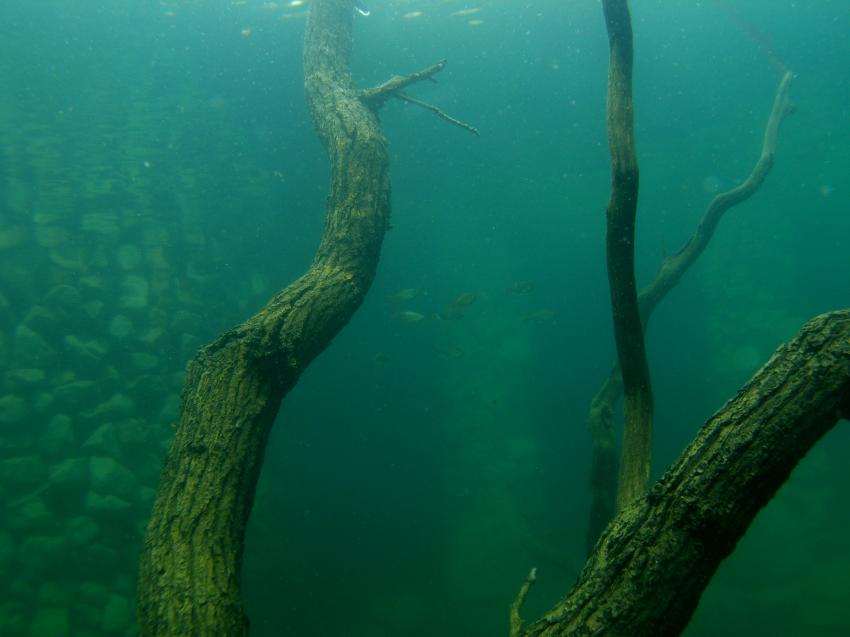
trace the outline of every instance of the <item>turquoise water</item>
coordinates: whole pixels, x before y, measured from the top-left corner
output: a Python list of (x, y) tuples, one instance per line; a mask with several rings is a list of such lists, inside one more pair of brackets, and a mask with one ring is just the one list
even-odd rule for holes
[[(581, 568), (588, 503), (589, 437), (584, 427), (588, 404), (614, 357), (604, 266), (604, 213), (609, 181), (604, 111), (607, 43), (598, 1), (372, 2), (369, 17), (356, 16), (353, 78), (362, 87), (448, 59), (446, 71), (410, 92), (480, 129), (477, 138), (410, 104), (388, 102), (380, 118), (391, 148), (394, 214), (376, 280), (362, 308), (286, 399), (269, 446), (248, 536), (242, 584), (255, 635), (505, 635), (507, 607), (531, 565), (539, 572), (523, 614), (534, 619), (566, 593)], [(320, 236), (329, 168), (304, 106), (301, 67), (305, 6), (268, 3), (5, 1), (0, 11), (0, 464), (0, 636), (133, 635), (134, 578), (140, 539), (178, 404), (182, 370), (196, 348), (249, 315), (308, 266)], [(744, 180), (757, 157), (782, 63), (794, 71), (795, 115), (783, 124), (775, 166), (759, 194), (726, 216), (709, 249), (655, 313), (648, 332), (648, 348), (656, 395), (656, 475), (675, 458), (701, 425), (811, 315), (846, 306), (850, 288), (847, 152), (850, 141), (850, 6), (839, 0), (634, 3), (637, 144), (642, 175), (637, 257), (641, 282), (691, 234), (712, 194)], [(807, 457), (713, 579), (686, 635), (843, 635), (850, 631), (846, 496), (850, 433), (842, 422)], [(468, 292), (476, 299), (455, 312), (451, 301)]]

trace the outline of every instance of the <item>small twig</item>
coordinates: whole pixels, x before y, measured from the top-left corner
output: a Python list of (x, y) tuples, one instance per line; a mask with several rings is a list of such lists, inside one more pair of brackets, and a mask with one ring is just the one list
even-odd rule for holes
[(521, 586), (517, 596), (510, 608), (510, 630), (509, 637), (519, 637), (522, 623), (521, 619), (520, 612), (530, 588), (536, 582), (536, 566), (530, 570), (528, 575)]
[(372, 107), (380, 107), (389, 97), (393, 97), (395, 93), (416, 82), (428, 79), (434, 81), (432, 76), (445, 68), (447, 61), (441, 60), (435, 64), (420, 71), (406, 76), (394, 76), (379, 86), (362, 90), (359, 95), (362, 100)]
[(393, 96), (405, 101), (418, 105), (434, 113), (439, 117), (450, 123), (466, 130), (478, 136), (479, 132), (477, 129), (469, 124), (450, 116), (439, 108), (435, 106), (402, 93), (396, 92)]

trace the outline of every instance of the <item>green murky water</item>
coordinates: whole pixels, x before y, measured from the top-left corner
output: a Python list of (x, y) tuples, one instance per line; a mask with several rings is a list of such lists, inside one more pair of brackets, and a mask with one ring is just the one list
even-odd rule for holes
[[(374, 286), (361, 310), (286, 399), (271, 440), (249, 533), (243, 576), (246, 601), (257, 636), (506, 635), (506, 609), (530, 565), (540, 577), (526, 604), (525, 616), (536, 617), (567, 591), (583, 562), (589, 452), (585, 412), (613, 357), (603, 252), (604, 212), (609, 180), (604, 111), (607, 46), (599, 3), (591, 0), (371, 1), (369, 17), (356, 16), (353, 76), (362, 87), (448, 59), (439, 79), (409, 91), (479, 128), (478, 139), (407, 103), (388, 103), (381, 118), (392, 151), (393, 221)], [(301, 47), (307, 4), (260, 2), (5, 0), (0, 7), (0, 572), (0, 635), (40, 637), (135, 635), (133, 590), (139, 542), (178, 405), (182, 369), (197, 347), (248, 316), (308, 265), (320, 235), (329, 169), (302, 102)], [(725, 2), (634, 2), (636, 122), (642, 181), (637, 258), (641, 282), (689, 236), (712, 195), (745, 179), (756, 157), (782, 63), (797, 73), (792, 94), (798, 113), (783, 126), (775, 168), (756, 197), (728, 214), (706, 254), (656, 312), (647, 337), (656, 395), (656, 466), (659, 474), (701, 425), (809, 316), (847, 305), (850, 295), (850, 202), (846, 150), (850, 144), (850, 6), (839, 0)], [(844, 635), (850, 633), (847, 474), (850, 434), (844, 422), (809, 454), (709, 586), (687, 635)]]

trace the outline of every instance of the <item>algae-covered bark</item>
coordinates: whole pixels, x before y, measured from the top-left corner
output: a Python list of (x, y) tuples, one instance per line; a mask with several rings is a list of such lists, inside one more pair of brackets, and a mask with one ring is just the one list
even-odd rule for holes
[(694, 441), (647, 495), (635, 501), (616, 517), (597, 544), (573, 590), (548, 613), (525, 630), (524, 637), (562, 637), (582, 635), (645, 637), (677, 636), (687, 624), (705, 587), (722, 559), (729, 555), (757, 513), (774, 495), (809, 449), (841, 418), (850, 417), (850, 309), (823, 315), (808, 322), (794, 340), (782, 347), (728, 403), (706, 423)]
[[(778, 85), (772, 109), (768, 117), (764, 133), (761, 153), (746, 180), (732, 189), (717, 194), (708, 205), (694, 233), (677, 252), (664, 260), (654, 278), (638, 295), (642, 322), (645, 330), (656, 307), (679, 282), (684, 274), (706, 249), (725, 213), (747, 200), (761, 188), (774, 163), (780, 124), (795, 111), (790, 100), (790, 88), (793, 74), (786, 71)], [(614, 427), (614, 409), (623, 389), (619, 365), (615, 363), (608, 377), (592, 400), (588, 416), (588, 425), (592, 438), (591, 485), (591, 504), (587, 537), (588, 553), (615, 512), (618, 466)]]
[(634, 253), (635, 229), (639, 183), (639, 172), (635, 146), (632, 91), (633, 43), (631, 21), (627, 0), (602, 0), (609, 41), (610, 58), (608, 76), (607, 125), (611, 158), (612, 184), (607, 210), (606, 254), (615, 339), (623, 382), (624, 404), (624, 432), (618, 496), (618, 504), (621, 508), (644, 493), (649, 482), (650, 472), (653, 403), (634, 273)]
[(312, 266), (303, 276), (277, 294), (259, 313), (202, 349), (188, 365), (177, 429), (163, 469), (160, 486), (146, 534), (139, 576), (139, 622), (142, 635), (239, 636), (248, 633), (248, 622), (240, 602), (239, 579), (245, 529), (251, 509), (268, 434), (282, 400), (303, 371), (350, 319), (372, 283), (390, 213), (390, 189), (387, 148), (373, 110), (366, 106), (352, 86), (349, 69), (352, 21), (351, 0), (315, 0), (311, 7), (304, 48), (305, 90), (310, 112), (331, 160), (331, 184), (323, 236)]

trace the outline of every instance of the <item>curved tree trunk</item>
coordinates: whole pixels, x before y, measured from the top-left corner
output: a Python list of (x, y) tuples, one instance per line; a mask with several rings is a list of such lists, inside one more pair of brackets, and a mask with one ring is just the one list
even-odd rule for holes
[(304, 48), (305, 90), (310, 112), (331, 160), (331, 184), (323, 236), (312, 266), (303, 276), (276, 295), (259, 313), (202, 349), (188, 365), (178, 425), (164, 468), (151, 519), (145, 537), (139, 577), (139, 623), (142, 636), (238, 636), (248, 633), (248, 622), (241, 605), (239, 585), (244, 536), (268, 435), (282, 400), (303, 371), (352, 317), (372, 283), (390, 213), (390, 188), (387, 147), (373, 110), (367, 107), (352, 86), (349, 69), (353, 7), (350, 0), (316, 0), (312, 3)]
[(850, 309), (820, 316), (808, 322), (794, 340), (782, 347), (730, 401), (706, 423), (694, 441), (646, 495), (624, 509), (609, 526), (597, 544), (573, 590), (549, 612), (521, 633), (526, 637), (563, 637), (585, 635), (617, 637), (664, 637), (678, 635), (687, 624), (704, 590), (720, 562), (730, 554), (760, 509), (773, 497), (802, 457), (841, 418), (850, 418)]

